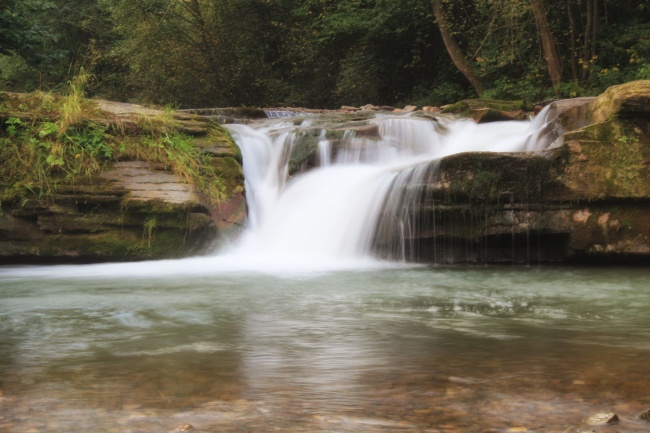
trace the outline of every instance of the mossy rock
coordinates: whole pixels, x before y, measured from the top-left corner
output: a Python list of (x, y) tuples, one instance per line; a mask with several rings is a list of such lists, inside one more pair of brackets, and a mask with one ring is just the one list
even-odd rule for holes
[(650, 80), (639, 80), (608, 88), (603, 94), (599, 95), (593, 103), (591, 108), (592, 112), (591, 123), (597, 123), (618, 118), (650, 118)]
[(229, 198), (244, 192), (244, 176), (241, 164), (234, 157), (229, 156), (225, 157), (212, 159), (212, 164), (220, 175), (220, 177), (224, 184), (226, 196)]
[(567, 133), (564, 138), (569, 154), (569, 159), (561, 179), (574, 191), (575, 195), (584, 199), (605, 198), (650, 198), (650, 173), (647, 167), (650, 160), (650, 131), (644, 131), (631, 123), (618, 120), (610, 120)]
[(448, 105), (443, 108), (442, 113), (448, 113), (466, 115), (475, 110), (490, 109), (500, 111), (526, 111), (530, 112), (533, 111), (533, 106), (529, 103), (522, 101), (503, 101), (495, 99), (465, 99), (454, 104)]

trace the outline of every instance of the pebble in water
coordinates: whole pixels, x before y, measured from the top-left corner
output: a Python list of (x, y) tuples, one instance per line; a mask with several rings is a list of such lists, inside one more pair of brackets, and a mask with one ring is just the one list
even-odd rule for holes
[(650, 422), (650, 409), (648, 409), (639, 414), (638, 418), (641, 420), (648, 422)]
[(586, 423), (590, 425), (603, 425), (614, 424), (618, 422), (619, 420), (618, 416), (614, 413), (599, 413), (594, 415), (593, 415), (586, 420)]
[(193, 429), (193, 427), (191, 424), (185, 423), (176, 427), (176, 428), (174, 431), (174, 433), (178, 433), (185, 432), (189, 431)]

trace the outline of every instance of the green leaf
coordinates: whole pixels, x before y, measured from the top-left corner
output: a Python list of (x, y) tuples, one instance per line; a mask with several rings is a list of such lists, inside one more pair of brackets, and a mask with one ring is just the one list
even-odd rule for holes
[(46, 160), (47, 163), (51, 165), (50, 166), (54, 167), (55, 166), (63, 166), (64, 164), (64, 162), (62, 158), (57, 158), (53, 155), (49, 155)]
[(44, 138), (58, 131), (60, 127), (56, 124), (51, 122), (46, 122), (41, 125), (41, 126), (38, 131), (38, 134), (40, 138)]

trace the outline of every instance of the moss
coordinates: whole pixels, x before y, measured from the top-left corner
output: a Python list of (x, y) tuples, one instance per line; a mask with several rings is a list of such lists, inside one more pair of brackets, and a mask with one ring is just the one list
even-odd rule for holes
[(565, 139), (574, 150), (565, 177), (570, 184), (584, 192), (586, 196), (644, 197), (650, 194), (650, 176), (647, 170), (647, 162), (650, 157), (650, 148), (643, 144), (648, 139), (643, 137), (633, 123), (621, 120), (611, 120), (606, 122), (595, 124), (567, 134)]
[(115, 231), (103, 233), (91, 234), (82, 236), (74, 235), (69, 235), (51, 236), (43, 240), (37, 250), (35, 255), (43, 257), (100, 258), (119, 258), (144, 259), (149, 257), (147, 247), (141, 240), (139, 234), (126, 230), (119, 232)]
[[(190, 254), (201, 252), (206, 243), (204, 238), (216, 235), (211, 225), (205, 224), (197, 224), (192, 231), (186, 223), (183, 227), (169, 228), (169, 220), (161, 219), (157, 216), (151, 216), (144, 221), (150, 224), (140, 227), (127, 226), (97, 233), (68, 233), (54, 234), (41, 239), (34, 245), (25, 245), (21, 248), (29, 254), (40, 257), (67, 257), (73, 260), (137, 260), (171, 258), (186, 256)], [(186, 214), (186, 221), (191, 218)]]
[(225, 198), (226, 200), (235, 195), (243, 192), (244, 184), (244, 178), (242, 166), (234, 157), (225, 157), (223, 158), (212, 158), (212, 165), (219, 174), (225, 188)]

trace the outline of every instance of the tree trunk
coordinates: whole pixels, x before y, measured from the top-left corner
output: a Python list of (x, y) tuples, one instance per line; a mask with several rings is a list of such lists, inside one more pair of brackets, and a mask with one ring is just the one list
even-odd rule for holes
[(482, 84), (470, 62), (466, 59), (464, 54), (458, 45), (450, 30), (449, 25), (444, 12), (441, 7), (440, 0), (431, 0), (434, 15), (444, 43), (447, 50), (454, 64), (457, 68), (467, 79), (480, 97), (485, 90)]
[(598, 0), (586, 0), (587, 11), (586, 12), (586, 21), (584, 33), (583, 56), (583, 64), (582, 77), (583, 79), (587, 77), (589, 73), (589, 67), (595, 59), (597, 54), (597, 36), (599, 29), (599, 13)]
[(596, 46), (597, 36), (599, 29), (598, 27), (599, 21), (598, 17), (599, 13), (598, 4), (598, 0), (593, 0), (593, 6), (592, 11), (593, 15), (592, 19), (591, 42), (591, 59), (595, 58), (597, 53)]
[(556, 94), (559, 94), (559, 88), (562, 77), (562, 62), (558, 52), (554, 37), (551, 31), (544, 6), (541, 0), (529, 0), (535, 19), (539, 36), (542, 44), (545, 60), (552, 85)]
[(571, 0), (567, 0), (567, 10), (570, 26), (570, 42), (571, 52), (570, 56), (572, 75), (573, 80), (578, 83), (580, 78), (578, 64), (578, 56), (576, 40), (576, 35), (577, 33), (576, 28), (576, 24), (573, 11), (571, 5)]

